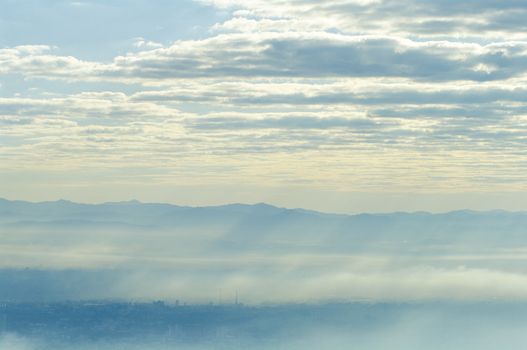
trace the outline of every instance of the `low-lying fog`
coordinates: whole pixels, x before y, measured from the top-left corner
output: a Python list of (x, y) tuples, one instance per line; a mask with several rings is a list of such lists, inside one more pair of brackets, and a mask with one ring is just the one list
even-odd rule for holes
[[(204, 349), (314, 349), (318, 350), (351, 349), (441, 350), (448, 349), (470, 350), (474, 349), (525, 349), (527, 339), (525, 335), (527, 320), (527, 304), (493, 303), (431, 303), (409, 304), (379, 303), (371, 304), (355, 303), (351, 304), (287, 305), (258, 307), (232, 306), (174, 306), (137, 304), (126, 306), (82, 305), (70, 304), (62, 307), (51, 305), (26, 308), (26, 321), (21, 317), (11, 317), (3, 327), (11, 329), (0, 333), (0, 349), (19, 350), (102, 350), (129, 349), (133, 350)], [(38, 308), (54, 309), (54, 313), (41, 313)]]
[(413, 301), (418, 300), (525, 300), (527, 296), (527, 258), (526, 213), (459, 211), (445, 214), (405, 213), (348, 216), (278, 208), (263, 204), (195, 208), (133, 202), (86, 205), (64, 201), (36, 203), (0, 200), (0, 300), (51, 301), (88, 299), (183, 300), (190, 302), (231, 302), (237, 292), (241, 301), (254, 304), (265, 302), (317, 302), (327, 300)]
[[(443, 214), (409, 213), (346, 216), (277, 208), (263, 204), (196, 208), (134, 202), (85, 205), (63, 201), (38, 204), (0, 200), (0, 303), (0, 350), (54, 350), (273, 349), (428, 349), (525, 349), (527, 345), (527, 255), (527, 213), (461, 211)], [(162, 299), (170, 304), (151, 303)]]

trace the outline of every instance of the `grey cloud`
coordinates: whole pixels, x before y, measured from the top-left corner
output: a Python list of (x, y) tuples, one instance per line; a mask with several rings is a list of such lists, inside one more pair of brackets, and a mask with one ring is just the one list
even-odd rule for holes
[(321, 130), (335, 128), (351, 128), (358, 129), (365, 132), (367, 129), (378, 128), (379, 124), (374, 121), (366, 119), (350, 119), (339, 117), (305, 117), (291, 116), (289, 117), (252, 119), (244, 118), (227, 118), (223, 117), (215, 118), (200, 118), (188, 120), (186, 124), (192, 128), (208, 130), (231, 129), (235, 130), (240, 129), (271, 129), (275, 128), (280, 129), (319, 129)]
[(452, 118), (458, 120), (470, 120), (475, 123), (494, 124), (499, 123), (508, 117), (516, 109), (497, 108), (497, 106), (483, 104), (485, 105), (471, 106), (422, 106), (418, 105), (412, 106), (402, 106), (398, 108), (374, 107), (368, 111), (369, 116), (388, 118), (402, 118), (440, 121), (441, 119)]
[[(515, 32), (522, 31), (527, 27), (527, 23), (525, 22), (525, 18), (527, 15), (527, 4), (524, 4), (524, 6), (520, 8), (516, 8), (512, 10), (508, 11), (501, 11), (493, 16), (491, 21), (476, 28), (477, 29), (483, 29), (499, 31), (499, 30)], [(507, 3), (506, 1), (501, 3)]]
[[(392, 38), (370, 37), (354, 37), (327, 35), (295, 35), (275, 34), (265, 36), (261, 38), (242, 35), (219, 36), (202, 42), (192, 44), (190, 54), (189, 48), (179, 49), (179, 43), (170, 48), (150, 51), (136, 57), (132, 56), (118, 57), (115, 62), (115, 70), (111, 74), (154, 79), (205, 77), (248, 77), (252, 76), (271, 77), (404, 77), (436, 81), (457, 80), (470, 80), (481, 81), (503, 79), (519, 74), (527, 68), (523, 55), (511, 56), (505, 54), (515, 47), (502, 48), (503, 52), (490, 52), (482, 47), (483, 53), (474, 53), (473, 47), (454, 44), (450, 47), (441, 43), (434, 43), (427, 45), (396, 40)], [(491, 71), (480, 71), (473, 69), (479, 64), (491, 64), (496, 68)], [(455, 54), (468, 56), (462, 60), (455, 58)]]
[(4, 116), (0, 115), (0, 125), (7, 125), (5, 126), (14, 125), (27, 125), (32, 123), (34, 121), (30, 118), (24, 117), (14, 117)]
[[(485, 46), (449, 42), (416, 42), (389, 37), (349, 36), (317, 33), (289, 34), (280, 33), (255, 35), (235, 34), (217, 36), (201, 41), (178, 42), (170, 47), (117, 57), (112, 64), (85, 62), (58, 56), (30, 56), (20, 61), (6, 60), (8, 68), (23, 75), (47, 78), (67, 78), (119, 80), (154, 80), (163, 81), (176, 78), (251, 77), (405, 77), (421, 80), (436, 81), (463, 80), (484, 81), (506, 79), (524, 73), (527, 67), (524, 43), (510, 43)], [(63, 61), (75, 61), (75, 65), (63, 64)]]
[(361, 107), (366, 113), (384, 116), (431, 118), (445, 116), (478, 116), (497, 121), (507, 116), (524, 114), (527, 107), (524, 103), (527, 90), (520, 86), (510, 88), (495, 86), (475, 85), (462, 87), (436, 84), (434, 85), (406, 84), (396, 81), (391, 84), (383, 84), (377, 87), (374, 83), (361, 87), (355, 87), (352, 82), (345, 84), (314, 84), (307, 81), (293, 86), (286, 84), (248, 84), (240, 82), (227, 84), (212, 82), (208, 84), (192, 84), (168, 90), (139, 92), (131, 96), (131, 101), (144, 101), (162, 103), (200, 103), (207, 102), (212, 105), (228, 106), (232, 108), (261, 108), (295, 106), (335, 106), (339, 105)]
[[(263, 21), (274, 18), (293, 19), (318, 28), (322, 30), (333, 30), (350, 33), (366, 33), (370, 32), (388, 34), (400, 33), (414, 37), (448, 37), (455, 33), (465, 37), (470, 36), (485, 41), (485, 35), (489, 32), (497, 33), (504, 32), (498, 36), (506, 39), (508, 34), (523, 35), (517, 31), (525, 26), (521, 20), (527, 8), (527, 3), (523, 1), (478, 1), (428, 0), (424, 1), (412, 0), (395, 1), (391, 0), (369, 1), (365, 2), (332, 0), (322, 2), (307, 0), (283, 2), (270, 0), (266, 2), (249, 2), (238, 0), (230, 0), (217, 3), (228, 3), (251, 10), (250, 14), (259, 16)], [(277, 22), (276, 30), (288, 30), (288, 26)], [(518, 20), (508, 21), (509, 16)], [(328, 20), (319, 20), (323, 18)]]
[[(429, 92), (416, 90), (396, 91), (397, 87), (390, 91), (385, 89), (380, 91), (348, 92), (342, 92), (338, 91), (307, 95), (302, 93), (288, 94), (272, 94), (257, 96), (250, 96), (244, 97), (243, 92), (231, 97), (232, 103), (238, 104), (350, 104), (371, 105), (394, 104), (479, 104), (497, 101), (510, 101), (523, 102), (527, 93), (526, 89), (520, 88), (511, 90), (491, 88), (486, 89), (459, 91), (451, 90), (435, 91)], [(229, 99), (229, 96), (221, 96), (225, 99)], [(155, 100), (155, 95), (149, 97)], [(177, 100), (177, 96), (172, 97)]]
[(419, 22), (411, 22), (406, 24), (405, 28), (410, 31), (419, 33), (432, 35), (436, 35), (440, 33), (444, 35), (451, 35), (454, 33), (466, 28), (467, 25), (465, 21), (461, 19), (426, 19)]
[(523, 0), (510, 0), (506, 1), (494, 0), (470, 0), (466, 1), (446, 0), (435, 1), (433, 0), (427, 0), (423, 1), (407, 1), (410, 3), (418, 3), (422, 6), (418, 8), (424, 11), (426, 8), (428, 12), (443, 14), (457, 15), (461, 13), (483, 13), (490, 10), (521, 10), (527, 8), (527, 1)]

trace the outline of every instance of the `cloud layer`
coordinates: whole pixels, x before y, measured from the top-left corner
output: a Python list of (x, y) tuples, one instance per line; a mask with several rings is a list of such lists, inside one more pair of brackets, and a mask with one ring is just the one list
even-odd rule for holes
[(227, 186), (234, 182), (253, 186), (251, 199), (263, 195), (257, 187), (287, 188), (292, 185), (317, 191), (324, 189), (338, 192), (493, 192), (512, 193), (525, 191), (527, 106), (525, 100), (527, 77), (527, 39), (521, 19), (527, 8), (525, 1), (460, 3), (449, 1), (324, 1), (200, 1), (227, 18), (203, 30), (195, 37), (177, 38), (170, 43), (139, 33), (130, 39), (128, 50), (102, 54), (109, 59), (94, 59), (74, 50), (66, 51), (50, 42), (21, 42), (15, 46), (0, 48), (0, 139), (0, 159), (5, 165), (0, 172), (12, 188), (42, 187), (73, 188), (85, 199), (89, 182), (81, 176), (68, 178), (67, 173), (91, 171), (93, 181), (110, 186), (117, 183), (138, 187), (154, 182), (169, 186)]

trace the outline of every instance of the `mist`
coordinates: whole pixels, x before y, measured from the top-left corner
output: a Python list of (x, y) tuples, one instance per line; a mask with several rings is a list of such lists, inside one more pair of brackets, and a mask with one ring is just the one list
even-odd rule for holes
[(147, 204), (136, 202), (107, 203), (98, 205), (79, 204), (65, 201), (38, 203), (0, 201), (0, 301), (48, 301), (110, 299), (131, 300), (183, 300), (194, 303), (223, 303), (232, 301), (237, 293), (241, 301), (251, 304), (366, 300), (371, 301), (412, 301), (435, 300), (480, 301), (491, 300), (518, 301), (527, 299), (526, 238), (527, 214), (500, 211), (486, 212), (461, 211), (442, 214), (410, 213), (339, 215), (276, 207), (264, 204), (209, 207), (181, 207), (164, 204)]
[[(428, 303), (400, 303), (294, 304), (252, 307), (240, 306), (173, 306), (154, 304), (117, 305), (113, 304), (99, 305), (78, 304), (63, 306), (48, 304), (56, 312), (44, 327), (21, 317), (13, 321), (20, 330), (3, 332), (0, 336), (0, 348), (13, 350), (76, 349), (81, 350), (146, 349), (153, 350), (176, 349), (337, 349), (453, 349), (522, 349), (526, 346), (525, 331), (527, 304), (509, 303)], [(32, 316), (42, 317), (38, 310), (43, 306), (35, 306)], [(67, 325), (61, 323), (60, 318), (69, 320)], [(123, 310), (127, 312), (128, 318), (125, 322)], [(91, 320), (81, 315), (92, 315)], [(95, 308), (99, 311), (95, 314), (91, 313)], [(107, 310), (115, 310), (109, 315)]]
[(284, 349), (430, 349), (524, 349), (527, 344), (524, 334), (527, 321), (527, 274), (524, 254), (527, 250), (527, 240), (524, 236), (527, 213), (461, 211), (442, 214), (410, 213), (339, 215), (276, 207), (264, 204), (194, 208), (132, 202), (85, 205), (65, 201), (41, 203), (0, 201), (0, 350), (47, 350)]

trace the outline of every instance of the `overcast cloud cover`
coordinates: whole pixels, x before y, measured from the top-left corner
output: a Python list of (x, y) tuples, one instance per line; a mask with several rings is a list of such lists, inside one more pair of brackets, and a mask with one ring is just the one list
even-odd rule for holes
[(241, 1), (233, 0), (174, 1), (20, 1), (2, 0), (0, 4), (0, 190), (3, 197), (37, 200), (67, 198), (83, 201), (99, 201), (135, 198), (184, 204), (267, 201), (283, 205), (344, 212), (411, 210), (421, 209), (440, 211), (469, 207), (480, 209), (504, 208), (526, 210), (527, 132), (526, 76), (527, 66), (526, 1), (302, 0)]

